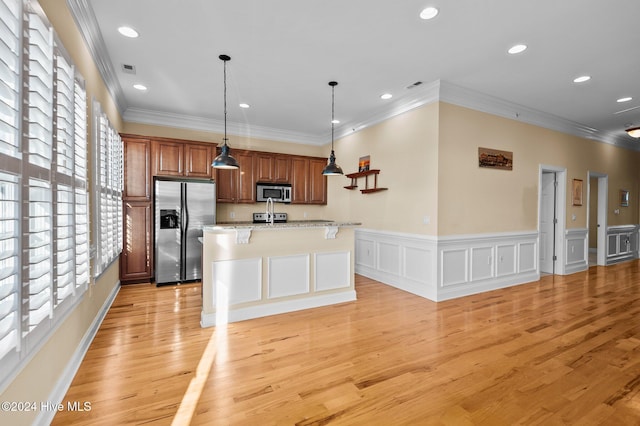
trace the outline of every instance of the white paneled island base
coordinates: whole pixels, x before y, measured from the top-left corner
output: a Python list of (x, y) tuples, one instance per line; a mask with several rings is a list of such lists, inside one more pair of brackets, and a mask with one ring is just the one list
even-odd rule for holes
[(267, 225), (221, 225), (205, 227), (203, 235), (203, 273), (202, 284), (203, 306), (201, 317), (201, 326), (205, 327), (305, 309), (352, 301), (356, 299), (354, 283), (354, 229), (355, 223), (322, 222), (318, 221)]

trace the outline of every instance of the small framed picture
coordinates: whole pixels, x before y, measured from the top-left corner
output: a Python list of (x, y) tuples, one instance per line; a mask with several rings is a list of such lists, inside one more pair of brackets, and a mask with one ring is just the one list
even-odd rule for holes
[(620, 190), (620, 206), (624, 207), (628, 207), (629, 205), (629, 191), (627, 190)]
[(370, 167), (370, 156), (368, 155), (366, 156), (360, 157), (359, 160), (358, 171), (361, 172), (368, 171)]
[(573, 179), (572, 186), (572, 202), (573, 206), (582, 206), (583, 204), (583, 180), (579, 179)]

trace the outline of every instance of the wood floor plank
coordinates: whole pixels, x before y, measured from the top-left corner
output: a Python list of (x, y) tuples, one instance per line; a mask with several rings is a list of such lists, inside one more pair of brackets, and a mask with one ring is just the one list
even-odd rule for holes
[(91, 412), (59, 412), (53, 425), (171, 424), (216, 425), (414, 425), (418, 424), (457, 425), (640, 424), (640, 260), (565, 276), (546, 276), (537, 282), (439, 303), (436, 303), (356, 275), (358, 301), (241, 322), (218, 328), (199, 328), (201, 298), (199, 284), (157, 288), (146, 284), (123, 286), (89, 350), (63, 402), (90, 401)]

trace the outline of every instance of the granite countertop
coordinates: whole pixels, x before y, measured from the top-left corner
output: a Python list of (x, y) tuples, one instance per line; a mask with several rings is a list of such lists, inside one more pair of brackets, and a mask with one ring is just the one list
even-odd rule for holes
[(245, 229), (281, 229), (300, 228), (323, 227), (337, 227), (358, 226), (362, 224), (358, 222), (341, 221), (321, 220), (291, 220), (285, 223), (274, 223), (273, 225), (266, 223), (254, 223), (249, 221), (219, 222), (214, 225), (205, 226), (202, 228), (206, 231)]

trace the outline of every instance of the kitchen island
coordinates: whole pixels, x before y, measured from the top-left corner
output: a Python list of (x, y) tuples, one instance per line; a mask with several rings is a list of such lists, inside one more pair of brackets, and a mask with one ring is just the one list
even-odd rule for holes
[(239, 222), (206, 226), (203, 230), (203, 272), (202, 285), (203, 305), (201, 317), (201, 326), (206, 327), (254, 318), (351, 301), (357, 299), (354, 284), (354, 227), (361, 224), (353, 222), (338, 222), (322, 220), (304, 220), (275, 224)]

